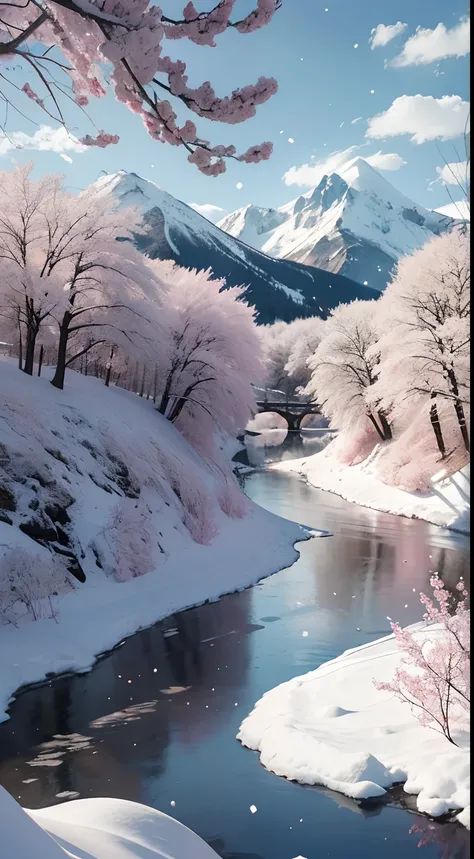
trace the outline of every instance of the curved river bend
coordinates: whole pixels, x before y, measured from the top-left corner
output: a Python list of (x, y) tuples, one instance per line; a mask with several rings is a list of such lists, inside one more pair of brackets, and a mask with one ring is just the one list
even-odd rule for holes
[(224, 859), (317, 859), (328, 856), (336, 859), (417, 858), (419, 840), (426, 844), (421, 855), (427, 859), (464, 859), (469, 853), (469, 835), (461, 826), (436, 824), (389, 804), (357, 803), (323, 789), (301, 787), (270, 774), (259, 763), (257, 755), (241, 747), (235, 738), (240, 723), (264, 691), (343, 652), (390, 631), (387, 616), (409, 623), (420, 619), (422, 609), (414, 592), (427, 587), (431, 571), (438, 571), (449, 584), (468, 574), (468, 540), (421, 522), (373, 512), (307, 486), (296, 477), (261, 471), (247, 478), (246, 491), (256, 502), (285, 517), (332, 532), (333, 536), (314, 539), (300, 545), (300, 559), (292, 566), (244, 592), (177, 614), (130, 638), (96, 665), (89, 674), (61, 678), (22, 693), (11, 707), (11, 720), (0, 726), (0, 781), (23, 805), (34, 808), (66, 801), (75, 796), (115, 796), (145, 803), (171, 814), (203, 836)]

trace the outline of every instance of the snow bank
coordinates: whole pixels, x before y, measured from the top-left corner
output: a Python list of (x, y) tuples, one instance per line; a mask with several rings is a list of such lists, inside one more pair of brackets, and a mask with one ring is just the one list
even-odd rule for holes
[(218, 855), (193, 832), (171, 817), (141, 804), (122, 800), (102, 798), (78, 800), (35, 811), (23, 810), (4, 789), (0, 786), (0, 828), (2, 840), (2, 855), (7, 859), (81, 859), (149, 859), (156, 856), (165, 859), (211, 859)]
[(335, 493), (349, 501), (383, 512), (387, 512), (411, 518), (419, 518), (436, 525), (465, 533), (470, 533), (470, 465), (466, 466), (460, 471), (446, 479), (441, 472), (432, 478), (433, 488), (431, 493), (409, 492), (383, 483), (377, 476), (377, 455), (372, 454), (362, 463), (352, 466), (342, 465), (334, 456), (330, 447), (311, 457), (295, 460), (289, 460), (270, 466), (285, 472), (294, 471), (305, 477), (312, 486)]
[[(416, 795), (417, 810), (435, 817), (454, 810), (462, 811), (458, 820), (469, 826), (469, 726), (466, 721), (458, 723), (454, 736), (460, 747), (456, 747), (434, 730), (421, 726), (409, 707), (389, 693), (375, 690), (373, 680), (389, 680), (401, 661), (394, 637), (391, 635), (346, 652), (309, 673), (291, 680), (266, 693), (240, 727), (237, 737), (246, 747), (259, 751), (261, 764), (278, 775), (306, 784), (319, 784), (357, 799), (382, 796), (392, 784), (403, 782), (405, 792)], [(427, 626), (418, 623), (411, 628), (417, 636), (429, 635)]]
[[(48, 383), (48, 369), (40, 379), (25, 376), (9, 360), (0, 360), (0, 508), (0, 574), (4, 583), (11, 550), (48, 563), (53, 557), (51, 547), (74, 554), (73, 566), (87, 577), (84, 583), (67, 574), (74, 588), (36, 607), (41, 619), (33, 622), (31, 612), (14, 618), (17, 625), (0, 623), (0, 722), (11, 695), (23, 685), (43, 680), (48, 673), (90, 670), (97, 655), (117, 645), (123, 638), (173, 612), (248, 586), (296, 560), (295, 542), (307, 538), (308, 532), (297, 524), (281, 519), (250, 502), (221, 472), (199, 456), (174, 427), (154, 410), (152, 403), (117, 388), (106, 389), (101, 381), (68, 371), (66, 390), (60, 392)], [(40, 545), (27, 533), (38, 526), (51, 537)]]

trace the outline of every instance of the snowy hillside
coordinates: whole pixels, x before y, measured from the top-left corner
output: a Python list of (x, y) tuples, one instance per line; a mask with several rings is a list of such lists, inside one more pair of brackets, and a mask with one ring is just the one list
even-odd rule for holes
[(344, 275), (362, 284), (377, 290), (384, 289), (394, 264), (398, 258), (419, 248), (433, 235), (450, 228), (451, 219), (417, 205), (398, 191), (379, 173), (361, 157), (350, 160), (340, 172), (324, 176), (317, 187), (278, 209), (272, 210), (249, 206), (231, 214), (218, 223), (221, 229), (275, 258), (295, 261)]
[(470, 212), (469, 203), (465, 200), (454, 202), (452, 202), (435, 210), (435, 212), (456, 220), (461, 220), (470, 221)]
[[(288, 321), (301, 316), (325, 316), (331, 308), (354, 299), (373, 297), (370, 290), (345, 278), (293, 262), (273, 259), (225, 233), (189, 206), (175, 198), (152, 182), (132, 173), (121, 171), (100, 178), (93, 186), (101, 196), (117, 198), (125, 206), (135, 206), (143, 213), (149, 229), (147, 236), (137, 236), (136, 245), (153, 258), (172, 259), (184, 267), (202, 270), (211, 269), (217, 278), (225, 278), (228, 286), (247, 285), (249, 298), (258, 310), (260, 322), (267, 323), (279, 319)], [(268, 210), (265, 223), (273, 227), (279, 220)]]
[(20, 373), (14, 361), (0, 359), (0, 597), (0, 722), (11, 695), (23, 684), (39, 681), (49, 672), (88, 669), (97, 655), (113, 647), (123, 638), (173, 612), (248, 585), (296, 560), (293, 544), (307, 533), (299, 526), (271, 514), (244, 498), (232, 475), (204, 460), (169, 422), (155, 411), (152, 402), (115, 387), (105, 388), (101, 380), (68, 371), (66, 390), (60, 392), (49, 383), (50, 368), (39, 378)]

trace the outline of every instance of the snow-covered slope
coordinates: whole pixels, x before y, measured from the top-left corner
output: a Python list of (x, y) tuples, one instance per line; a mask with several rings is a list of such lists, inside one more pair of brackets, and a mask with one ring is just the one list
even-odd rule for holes
[(435, 210), (435, 212), (456, 220), (461, 220), (470, 221), (470, 212), (469, 203), (465, 200), (454, 202), (452, 202)]
[(224, 483), (224, 471), (203, 459), (170, 422), (157, 413), (151, 401), (68, 370), (65, 391), (59, 391), (49, 383), (53, 368), (44, 368), (41, 378), (26, 376), (10, 359), (0, 359), (0, 723), (12, 694), (22, 685), (44, 680), (48, 673), (89, 669), (98, 654), (110, 649), (126, 636), (174, 612), (256, 582), (260, 578), (292, 563), (298, 555), (292, 544), (308, 535), (300, 526), (276, 516), (245, 499), (235, 482)]
[[(324, 317), (331, 308), (354, 299), (373, 297), (370, 290), (343, 277), (285, 260), (277, 260), (259, 252), (223, 231), (189, 206), (175, 198), (152, 182), (132, 173), (120, 172), (100, 177), (93, 187), (106, 199), (113, 196), (125, 206), (135, 206), (142, 212), (149, 229), (147, 235), (136, 237), (137, 246), (154, 258), (172, 259), (184, 267), (212, 270), (216, 277), (225, 278), (228, 286), (247, 285), (250, 299), (257, 309), (259, 321), (265, 323), (280, 319), (289, 321), (297, 317), (315, 315)], [(270, 210), (265, 210), (264, 224), (274, 227), (279, 221)]]
[(399, 192), (379, 173), (361, 157), (350, 160), (340, 172), (324, 176), (317, 187), (278, 209), (271, 210), (250, 206), (229, 215), (217, 224), (221, 229), (276, 258), (295, 261), (344, 275), (362, 284), (378, 290), (384, 288), (394, 264), (400, 257), (419, 248), (433, 235), (450, 228), (452, 221), (444, 215), (424, 209)]

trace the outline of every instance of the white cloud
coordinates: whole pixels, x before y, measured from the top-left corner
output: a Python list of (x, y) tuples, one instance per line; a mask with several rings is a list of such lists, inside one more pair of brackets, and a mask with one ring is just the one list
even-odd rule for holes
[(426, 65), (441, 59), (449, 57), (461, 57), (467, 55), (470, 49), (470, 19), (462, 19), (452, 28), (448, 30), (443, 23), (439, 23), (434, 30), (419, 27), (414, 34), (406, 42), (400, 54), (390, 61), (389, 65), (396, 67), (403, 67), (415, 65)]
[(212, 204), (199, 204), (191, 203), (190, 206), (196, 211), (214, 223), (223, 218), (227, 213), (227, 211), (220, 207)]
[(0, 155), (4, 155), (9, 152), (16, 149), (47, 151), (51, 151), (60, 154), (67, 151), (72, 151), (78, 153), (86, 151), (88, 147), (82, 144), (62, 127), (54, 129), (46, 125), (42, 125), (31, 135), (21, 131), (15, 131), (8, 134), (8, 136), (0, 132)]
[(390, 25), (378, 24), (377, 27), (373, 28), (371, 32), (371, 36), (369, 40), (372, 49), (384, 46), (401, 33), (405, 31), (408, 25), (399, 21), (395, 25)]
[(401, 156), (396, 153), (383, 153), (380, 149), (378, 152), (365, 158), (366, 161), (373, 167), (379, 170), (390, 171), (395, 171), (406, 165), (407, 163)]
[[(357, 157), (361, 148), (366, 147), (367, 143), (360, 146), (352, 146), (346, 149), (333, 152), (327, 158), (298, 166), (293, 166), (284, 174), (283, 179), (286, 185), (294, 185), (310, 187), (316, 186), (324, 176), (333, 173), (339, 173), (348, 165), (350, 161)], [(362, 157), (374, 168), (381, 170), (397, 170), (406, 163), (397, 153), (384, 153), (380, 151), (372, 155)]]
[(63, 153), (60, 153), (60, 157), (64, 160), (69, 163), (73, 163), (73, 159), (69, 156)]
[(440, 180), (446, 184), (455, 185), (461, 185), (463, 188), (468, 186), (470, 178), (470, 164), (466, 160), (461, 162), (451, 162), (436, 168)]
[(351, 122), (352, 125), (354, 125), (363, 119), (363, 117), (361, 116), (354, 118)]
[(388, 110), (369, 119), (366, 137), (371, 138), (384, 138), (406, 134), (410, 134), (412, 142), (419, 144), (439, 138), (444, 140), (456, 137), (464, 132), (469, 114), (469, 103), (462, 100), (460, 96), (447, 96), (437, 99), (432, 96), (423, 96), (419, 94), (414, 96), (403, 95), (395, 99)]

